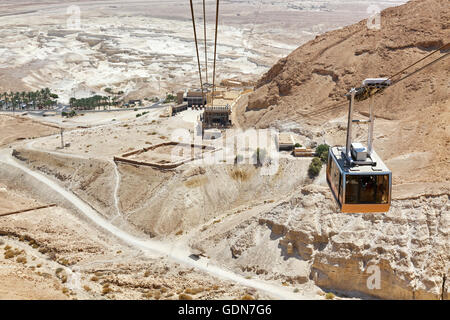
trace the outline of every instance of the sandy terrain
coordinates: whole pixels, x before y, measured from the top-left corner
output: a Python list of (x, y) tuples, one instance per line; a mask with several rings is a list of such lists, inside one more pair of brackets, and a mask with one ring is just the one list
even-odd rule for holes
[(31, 120), (27, 118), (18, 116), (14, 117), (10, 115), (0, 115), (0, 146), (3, 146), (18, 140), (28, 139), (43, 136), (54, 134), (59, 131), (57, 128), (40, 123), (36, 121)]

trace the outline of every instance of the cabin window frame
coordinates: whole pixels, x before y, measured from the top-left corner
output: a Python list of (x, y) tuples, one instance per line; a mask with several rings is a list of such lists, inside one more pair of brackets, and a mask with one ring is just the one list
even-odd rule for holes
[[(346, 173), (343, 180), (344, 192), (343, 200), (345, 204), (352, 205), (364, 204), (379, 205), (390, 204), (391, 196), (391, 172), (384, 171), (376, 174), (371, 174), (366, 172), (362, 173)], [(363, 202), (360, 201), (360, 185), (358, 180), (358, 189), (357, 200), (354, 202), (347, 202), (347, 194), (348, 190), (347, 185), (347, 176), (353, 177), (368, 176), (375, 176), (377, 180), (375, 184), (375, 196), (373, 197), (376, 199), (372, 202), (365, 201)], [(377, 202), (376, 196), (378, 191), (379, 184), (378, 183), (378, 176), (383, 176), (388, 177), (384, 183), (386, 187), (387, 192), (387, 197), (385, 202)]]
[[(333, 195), (340, 206), (342, 206), (344, 198), (343, 196), (345, 188), (343, 188), (343, 179), (345, 179), (345, 175), (339, 164), (337, 159), (333, 153), (332, 148), (330, 148), (329, 151), (328, 163), (327, 168), (327, 174), (329, 175), (330, 179), (329, 183), (332, 190)], [(337, 169), (339, 173), (339, 176), (337, 180), (337, 186), (334, 182), (332, 172), (332, 166), (336, 166)]]

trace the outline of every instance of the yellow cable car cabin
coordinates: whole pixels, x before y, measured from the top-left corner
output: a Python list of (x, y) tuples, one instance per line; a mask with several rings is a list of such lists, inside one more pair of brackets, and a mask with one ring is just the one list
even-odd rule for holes
[[(363, 81), (363, 86), (357, 89), (353, 88), (347, 96), (349, 97), (349, 110), (347, 132), (347, 141), (345, 147), (330, 147), (328, 157), (326, 177), (331, 190), (342, 212), (347, 213), (386, 212), (390, 209), (392, 178), (392, 173), (372, 149), (373, 131), (374, 118), (373, 113), (373, 95), (391, 84), (389, 80), (385, 78), (379, 78), (377, 79), (367, 79)], [(368, 137), (368, 146), (367, 148), (360, 143), (352, 143), (352, 124), (355, 122), (369, 124)], [(359, 101), (367, 99), (370, 98), (369, 111), (369, 120), (364, 121), (360, 120), (353, 120), (353, 106), (355, 98)]]

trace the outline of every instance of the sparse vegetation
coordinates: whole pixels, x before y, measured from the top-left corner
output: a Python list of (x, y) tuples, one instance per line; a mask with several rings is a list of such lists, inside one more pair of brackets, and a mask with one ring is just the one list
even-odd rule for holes
[(27, 259), (24, 257), (19, 257), (15, 260), (19, 263), (25, 264), (27, 263)]
[(167, 94), (167, 95), (163, 103), (168, 103), (173, 102), (177, 100), (176, 96), (175, 96), (171, 94)]
[(322, 168), (322, 162), (319, 157), (314, 157), (311, 162), (309, 166), (308, 173), (310, 177), (311, 178), (315, 178), (320, 172)]
[(328, 292), (327, 294), (326, 292), (325, 299), (329, 300), (333, 300), (335, 297), (335, 296), (332, 292)]
[(179, 300), (191, 300), (193, 299), (192, 296), (191, 296), (187, 294), (182, 293), (180, 294), (179, 295)]
[(318, 158), (320, 158), (321, 161), (325, 163), (327, 162), (328, 156), (329, 145), (325, 144), (320, 144), (316, 149), (316, 154)]
[(107, 283), (103, 285), (102, 291), (102, 295), (105, 295), (110, 293), (114, 291), (110, 288), (110, 287), (108, 283)]
[(5, 251), (4, 256), (5, 259), (11, 259), (21, 254), (24, 252), (17, 249), (12, 249), (12, 248), (8, 246), (6, 246), (10, 248), (9, 249)]
[(62, 117), (65, 117), (70, 118), (76, 116), (76, 113), (73, 109), (72, 111), (68, 113), (63, 111), (61, 114)]
[(185, 291), (186, 294), (195, 295), (204, 291), (204, 288), (198, 287), (200, 288), (187, 288)]
[(230, 175), (234, 180), (245, 181), (249, 179), (250, 178), (250, 174), (245, 170), (241, 168), (236, 168), (231, 171)]

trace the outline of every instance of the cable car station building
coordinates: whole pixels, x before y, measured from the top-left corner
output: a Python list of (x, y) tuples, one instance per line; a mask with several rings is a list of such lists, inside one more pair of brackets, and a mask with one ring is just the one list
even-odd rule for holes
[(207, 128), (226, 128), (231, 126), (231, 107), (228, 105), (224, 106), (206, 106), (203, 113), (200, 117), (204, 129)]

